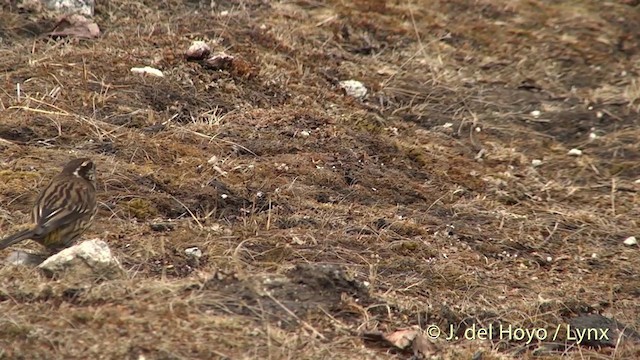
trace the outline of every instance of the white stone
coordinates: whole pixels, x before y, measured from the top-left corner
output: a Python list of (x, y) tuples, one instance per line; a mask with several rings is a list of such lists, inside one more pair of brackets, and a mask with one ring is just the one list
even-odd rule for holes
[(155, 68), (147, 66), (143, 67), (135, 67), (131, 68), (131, 72), (134, 73), (144, 75), (148, 75), (158, 77), (164, 77), (164, 74), (159, 70)]
[(95, 274), (101, 276), (109, 276), (123, 271), (118, 261), (112, 254), (106, 242), (100, 239), (91, 239), (65, 249), (64, 249), (48, 258), (37, 267), (50, 275), (80, 275)]
[(46, 7), (57, 12), (62, 13), (76, 13), (88, 16), (93, 16), (94, 14), (95, 0), (44, 0), (43, 2)]
[(631, 236), (631, 237), (626, 238), (623, 243), (628, 246), (638, 245), (637, 244), (637, 240), (635, 236)]
[(363, 83), (359, 81), (353, 80), (347, 80), (339, 82), (340, 87), (344, 90), (346, 94), (352, 96), (356, 98), (364, 98), (367, 94), (367, 89)]
[(574, 148), (568, 152), (568, 155), (575, 156), (581, 156), (582, 154), (582, 150)]
[(190, 46), (185, 53), (185, 57), (189, 60), (201, 60), (209, 56), (211, 52), (211, 48), (203, 41), (193, 41)]
[(187, 248), (184, 250), (186, 255), (192, 257), (196, 258), (198, 259), (202, 257), (202, 251), (197, 247), (189, 247), (191, 248)]

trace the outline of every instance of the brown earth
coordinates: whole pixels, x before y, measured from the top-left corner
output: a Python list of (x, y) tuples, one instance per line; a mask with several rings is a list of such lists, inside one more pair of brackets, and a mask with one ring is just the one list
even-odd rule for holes
[[(95, 19), (103, 34), (94, 40), (47, 37), (56, 21), (51, 15), (19, 9), (13, 1), (3, 2), (0, 18), (0, 234), (7, 235), (25, 223), (37, 191), (72, 156), (90, 156), (98, 162), (100, 213), (87, 238), (99, 237), (107, 241), (128, 272), (126, 279), (82, 283), (47, 278), (33, 269), (6, 265), (0, 269), (0, 344), (3, 359), (406, 359), (425, 355), (395, 348), (370, 335), (433, 325), (457, 331), (458, 339), (432, 342), (427, 358), (458, 359), (568, 358), (573, 359), (640, 359), (640, 289), (640, 247), (622, 244), (630, 236), (639, 237), (640, 144), (640, 10), (633, 1), (454, 0), (380, 1), (132, 1), (98, 1)], [(577, 345), (563, 333), (567, 323), (584, 314), (601, 314), (630, 328), (619, 342)], [(502, 325), (561, 334), (531, 342), (514, 338), (464, 339), (465, 329)], [(193, 40), (202, 40), (235, 58), (223, 71), (185, 60), (183, 54)], [(344, 95), (338, 82), (351, 79), (361, 81), (370, 90), (364, 100)], [(130, 73), (136, 66), (152, 66), (164, 71), (164, 79)], [(187, 256), (184, 249), (196, 246), (204, 253), (200, 260)], [(567, 155), (574, 148), (584, 151), (581, 156)]]

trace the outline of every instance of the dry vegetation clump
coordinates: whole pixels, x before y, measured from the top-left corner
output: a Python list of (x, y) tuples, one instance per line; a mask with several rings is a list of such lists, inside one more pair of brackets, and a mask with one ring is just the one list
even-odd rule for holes
[[(96, 40), (52, 39), (44, 35), (56, 21), (43, 14), (20, 12), (8, 1), (0, 14), (0, 119), (0, 234), (10, 233), (25, 223), (38, 188), (71, 156), (90, 156), (98, 163), (100, 215), (87, 236), (105, 239), (128, 271), (127, 279), (85, 283), (47, 279), (35, 270), (9, 266), (0, 267), (0, 347), (5, 358), (188, 359), (224, 358), (243, 359), (405, 359), (413, 354), (367, 340), (363, 334), (434, 325), (455, 330), (460, 340), (437, 340), (430, 354), (445, 359), (500, 359), (548, 357), (586, 359), (631, 359), (640, 357), (640, 305), (640, 247), (623, 245), (623, 239), (640, 235), (640, 161), (638, 12), (629, 1), (376, 1), (280, 2), (128, 1), (98, 1), (95, 19), (104, 34)], [(586, 314), (601, 314), (628, 327), (626, 340), (602, 347), (578, 345), (563, 336), (529, 343), (514, 339), (463, 340), (466, 328), (497, 325), (553, 331)], [(225, 70), (216, 70), (185, 60), (183, 53), (195, 39), (234, 57)], [(369, 94), (362, 100), (343, 95), (338, 82), (351, 79), (365, 83)], [(142, 77), (129, 71), (139, 65), (162, 69), (164, 78)], [(200, 248), (201, 258), (186, 255), (185, 248)], [(581, 149), (581, 156), (569, 156), (570, 149)]]

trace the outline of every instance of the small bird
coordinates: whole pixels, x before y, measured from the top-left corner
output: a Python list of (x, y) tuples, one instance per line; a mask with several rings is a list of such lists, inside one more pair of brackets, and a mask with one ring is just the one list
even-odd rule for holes
[(31, 239), (39, 243), (52, 252), (57, 252), (72, 245), (75, 240), (91, 226), (97, 211), (95, 181), (95, 164), (90, 158), (79, 158), (69, 161), (63, 168), (39, 194), (32, 211), (32, 220), (34, 224), (32, 228), (19, 232), (0, 241), (0, 250), (24, 240)]

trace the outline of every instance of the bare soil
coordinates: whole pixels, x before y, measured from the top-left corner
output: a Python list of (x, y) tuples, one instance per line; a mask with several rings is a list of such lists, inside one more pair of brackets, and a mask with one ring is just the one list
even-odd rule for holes
[[(99, 179), (100, 214), (85, 238), (104, 238), (127, 271), (127, 278), (80, 283), (66, 279), (48, 279), (35, 269), (5, 265), (0, 268), (0, 345), (3, 359), (408, 359), (422, 355), (371, 339), (367, 334), (434, 325), (446, 331), (452, 326), (459, 339), (434, 341), (428, 359), (513, 359), (517, 358), (640, 359), (640, 290), (640, 247), (622, 244), (630, 236), (640, 237), (640, 120), (640, 10), (633, 1), (469, 0), (364, 1), (110, 1), (97, 1), (95, 20), (103, 32), (99, 39), (87, 40), (47, 37), (57, 19), (48, 13), (20, 10), (12, 0), (1, 3), (0, 26), (0, 234), (7, 235), (29, 221), (30, 208), (40, 188), (73, 156), (90, 156), (97, 162)], [(598, 313), (629, 328), (620, 342), (577, 345), (564, 331), (573, 318)], [(546, 339), (464, 339), (465, 330), (493, 325), (549, 331)], [(183, 58), (192, 40), (202, 40), (235, 59), (222, 71)], [(364, 100), (345, 95), (338, 82), (351, 79), (361, 81), (369, 91)], [(149, 65), (164, 71), (164, 78), (135, 75), (130, 68)], [(194, 246), (203, 252), (199, 260), (184, 253)], [(580, 149), (583, 155), (569, 156), (570, 149)]]

